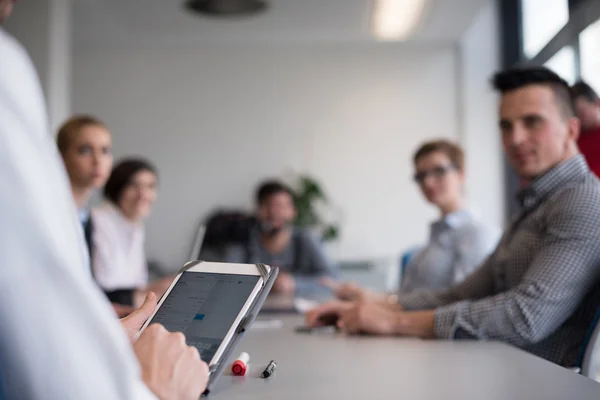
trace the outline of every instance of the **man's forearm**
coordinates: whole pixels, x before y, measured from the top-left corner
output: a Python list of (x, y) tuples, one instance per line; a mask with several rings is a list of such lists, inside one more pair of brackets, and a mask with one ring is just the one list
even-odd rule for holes
[(434, 329), (434, 310), (424, 310), (426, 311), (402, 312), (398, 312), (396, 315), (394, 334), (401, 336), (412, 336), (426, 338), (435, 338)]
[(378, 293), (374, 293), (374, 297), (373, 298), (375, 302), (384, 307), (392, 311), (403, 311), (404, 309), (402, 305), (398, 303), (398, 296), (395, 294)]

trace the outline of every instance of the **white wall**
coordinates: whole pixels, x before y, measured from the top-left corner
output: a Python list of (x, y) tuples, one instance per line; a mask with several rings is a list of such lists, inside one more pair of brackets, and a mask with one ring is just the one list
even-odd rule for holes
[[(322, 181), (335, 204), (342, 222), (342, 241), (332, 249), (337, 259), (396, 258), (402, 249), (426, 239), (428, 222), (436, 213), (424, 203), (410, 179), (412, 172), (410, 157), (418, 143), (434, 137), (458, 138), (467, 150), (468, 181), (467, 190), (471, 205), (486, 223), (501, 225), (504, 221), (502, 165), (496, 122), (496, 97), (489, 88), (488, 79), (498, 65), (497, 13), (491, 1), (480, 13), (457, 46), (330, 43), (317, 46), (293, 42), (208, 45), (184, 46), (144, 45), (116, 48), (112, 46), (77, 46), (71, 59), (71, 0), (34, 0), (21, 3), (6, 27), (25, 44), (38, 68), (48, 100), (53, 129), (69, 114), (71, 100), (74, 112), (90, 112), (107, 121), (115, 132), (115, 156), (138, 154), (148, 157), (159, 166), (161, 177), (161, 197), (148, 227), (148, 255), (175, 269), (185, 260), (197, 221), (216, 206), (251, 207), (254, 185), (263, 178), (277, 175), (289, 177), (291, 171), (311, 173)], [(74, 65), (71, 83), (71, 60)]]
[[(75, 112), (92, 112), (107, 122), (113, 130), (115, 155), (141, 154), (155, 162), (160, 170), (161, 186), (160, 198), (148, 228), (148, 254), (175, 269), (185, 260), (198, 219), (218, 205), (251, 207), (254, 187), (262, 178), (289, 174), (290, 170), (313, 173), (321, 181), (340, 211), (343, 237), (335, 252), (338, 258), (396, 257), (404, 247), (425, 241), (428, 228), (425, 222), (435, 217), (434, 211), (424, 203), (412, 181), (411, 154), (421, 141), (435, 137), (458, 138), (457, 49), (426, 47), (418, 49), (396, 45), (341, 45), (237, 46), (231, 45), (218, 47), (153, 48), (149, 47), (76, 51), (74, 61), (73, 104)], [(489, 180), (500, 186), (500, 178), (488, 176)]]
[(15, 6), (13, 14), (5, 24), (5, 28), (21, 42), (28, 52), (37, 70), (48, 105), (49, 122), (52, 130), (56, 130), (59, 125), (70, 113), (71, 89), (72, 31), (72, 4), (71, 0), (30, 0), (17, 3)]
[(464, 36), (459, 47), (460, 94), (461, 116), (460, 125), (461, 141), (466, 150), (467, 192), (471, 207), (485, 223), (501, 227), (505, 224), (505, 202), (503, 168), (500, 134), (497, 123), (498, 107), (498, 97), (490, 85), (490, 78), (500, 67), (500, 44), (498, 15), (495, 2), (489, 2), (481, 11)]

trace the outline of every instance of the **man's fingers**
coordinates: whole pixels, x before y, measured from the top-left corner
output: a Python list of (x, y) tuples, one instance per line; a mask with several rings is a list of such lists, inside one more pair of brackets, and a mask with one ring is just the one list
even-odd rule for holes
[(326, 287), (334, 292), (336, 292), (341, 288), (342, 284), (333, 279), (329, 277), (324, 277), (319, 280), (320, 284)]
[(157, 295), (153, 292), (148, 292), (144, 301), (141, 307), (132, 314), (134, 314), (145, 317), (145, 319), (149, 318), (155, 310), (157, 305)]
[(357, 332), (358, 321), (357, 318), (357, 306), (353, 306), (352, 308), (341, 312), (340, 311), (338, 323), (338, 328), (342, 329), (348, 333), (352, 334)]
[(146, 296), (145, 300), (141, 307), (134, 311), (122, 320), (129, 326), (133, 328), (134, 327), (141, 328), (144, 323), (152, 314), (155, 310), (157, 305), (157, 296), (153, 292), (149, 292)]
[(310, 327), (312, 327), (316, 326), (317, 321), (321, 314), (321, 306), (316, 308), (309, 311), (305, 314), (305, 324)]
[(136, 310), (132, 307), (123, 305), (116, 303), (112, 303), (112, 306), (118, 317), (121, 318), (125, 317), (132, 313), (132, 312)]
[(312, 327), (318, 326), (324, 324), (319, 322), (319, 318), (329, 314), (333, 314), (337, 313), (340, 306), (339, 302), (333, 302), (325, 303), (307, 312), (305, 318), (305, 322), (307, 326)]

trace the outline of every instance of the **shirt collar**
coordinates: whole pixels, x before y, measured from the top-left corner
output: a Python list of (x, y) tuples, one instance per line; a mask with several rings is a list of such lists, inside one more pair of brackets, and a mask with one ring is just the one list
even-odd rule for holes
[(589, 168), (583, 156), (579, 154), (568, 159), (557, 165), (541, 176), (537, 178), (526, 186), (518, 191), (517, 198), (521, 206), (527, 208), (531, 207), (539, 202), (543, 198), (553, 193), (558, 189), (571, 181), (582, 177), (589, 173)]
[(460, 210), (446, 215), (443, 219), (450, 227), (454, 229), (458, 228), (471, 220), (471, 215), (465, 210)]
[(452, 229), (457, 229), (462, 226), (466, 223), (470, 221), (472, 217), (468, 211), (464, 210), (461, 210), (448, 214), (439, 220), (433, 223), (432, 226), (433, 229), (438, 228), (442, 228), (440, 227), (446, 226)]
[(87, 208), (83, 208), (78, 210), (79, 219), (82, 224), (86, 224), (88, 222), (90, 215), (90, 210)]

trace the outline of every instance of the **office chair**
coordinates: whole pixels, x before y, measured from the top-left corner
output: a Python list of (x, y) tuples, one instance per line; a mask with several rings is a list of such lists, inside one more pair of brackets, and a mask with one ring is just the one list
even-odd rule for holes
[(400, 272), (400, 280), (405, 274), (405, 272), (408, 265), (417, 252), (421, 249), (421, 246), (413, 246), (402, 253), (401, 257)]
[(192, 246), (188, 259), (190, 261), (199, 259), (200, 252), (203, 244), (206, 231), (206, 226), (202, 221), (198, 227)]
[(191, 250), (189, 256), (190, 261), (199, 259), (201, 254), (204, 261), (221, 261), (222, 252), (224, 247), (229, 244), (244, 244), (248, 242), (251, 227), (256, 224), (256, 219), (250, 214), (243, 211), (235, 210), (217, 210), (201, 221), (196, 232)]

